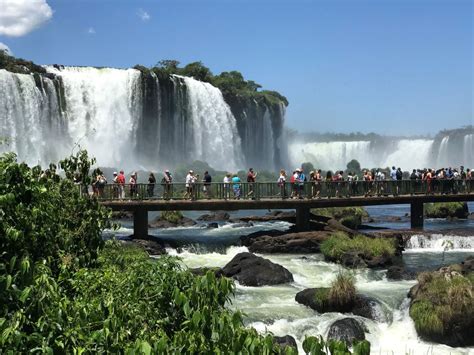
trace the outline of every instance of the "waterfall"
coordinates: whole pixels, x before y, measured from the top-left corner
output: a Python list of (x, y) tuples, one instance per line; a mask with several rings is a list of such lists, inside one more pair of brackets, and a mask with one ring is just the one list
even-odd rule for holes
[(225, 102), (220, 90), (210, 84), (198, 81), (188, 77), (182, 77), (187, 87), (190, 123), (192, 135), (190, 137), (184, 136), (183, 139), (191, 139), (193, 143), (189, 152), (189, 157), (193, 160), (202, 160), (213, 164), (216, 168), (220, 169), (224, 168), (233, 171), (242, 167), (242, 159), (241, 142), (237, 130), (236, 121), (229, 107)]
[(52, 80), (44, 78), (38, 80), (39, 88), (37, 85), (35, 79), (32, 75), (20, 74), (14, 74), (4, 70), (0, 70), (0, 137), (6, 139), (7, 143), (0, 146), (1, 151), (12, 150), (30, 164), (38, 164), (51, 156), (56, 157), (57, 141), (50, 138), (62, 135), (61, 127), (62, 123), (59, 118), (59, 107)]
[(134, 149), (133, 134), (138, 116), (141, 108), (140, 72), (132, 69), (125, 70), (106, 68), (99, 69), (93, 68), (66, 67), (59, 70), (53, 67), (47, 67), (48, 71), (61, 77), (64, 86), (65, 94), (66, 115), (68, 126), (68, 131), (71, 138), (69, 145), (79, 144), (93, 153), (102, 166), (133, 166), (134, 155), (132, 154)]
[(366, 167), (371, 168), (379, 165), (371, 148), (371, 141), (365, 141), (341, 142), (335, 141), (333, 142), (296, 143), (290, 144), (289, 149), (290, 159), (295, 167), (299, 166), (304, 162), (312, 162), (315, 168), (324, 170), (345, 169), (348, 162), (353, 159), (358, 160), (362, 167)]
[(417, 139), (411, 140), (407, 139), (403, 139), (396, 142), (392, 149), (388, 148), (391, 153), (385, 158), (384, 163), (380, 166), (385, 167), (391, 167), (393, 166), (400, 167), (405, 170), (409, 170), (419, 168), (428, 168), (427, 164), (430, 164), (430, 155), (433, 144), (433, 140), (421, 139)]
[(444, 136), (446, 137), (443, 137), (439, 146), (438, 152), (437, 154), (436, 165), (439, 167), (445, 167), (448, 165), (450, 165), (448, 153), (449, 136)]
[(405, 247), (408, 251), (416, 251), (422, 249), (427, 251), (431, 251), (442, 252), (446, 247), (446, 250), (465, 250), (463, 251), (473, 250), (474, 246), (474, 237), (466, 236), (454, 236), (437, 234), (433, 234), (428, 236), (422, 235), (415, 235), (411, 236), (409, 240), (407, 240)]

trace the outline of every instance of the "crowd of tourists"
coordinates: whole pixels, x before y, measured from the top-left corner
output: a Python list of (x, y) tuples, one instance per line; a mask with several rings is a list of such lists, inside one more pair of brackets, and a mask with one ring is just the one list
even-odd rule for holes
[[(296, 168), (290, 175), (282, 168), (278, 178), (274, 183), (277, 188), (273, 190), (283, 198), (293, 198), (291, 199), (334, 197), (398, 195), (402, 193), (408, 193), (443, 194), (474, 191), (474, 170), (466, 169), (462, 166), (458, 169), (452, 168), (430, 169), (414, 169), (411, 173), (402, 171), (400, 167), (393, 167), (387, 170), (381, 169), (363, 170), (358, 173), (350, 171), (345, 172), (341, 170), (324, 172), (320, 169), (310, 171), (306, 173), (303, 168)], [(192, 170), (189, 170), (184, 180), (184, 190), (181, 197), (185, 199), (196, 199), (201, 192), (205, 198), (209, 199), (213, 198), (213, 190), (226, 199), (256, 198), (257, 173), (251, 167), (246, 174), (245, 185), (238, 174), (227, 173), (215, 189), (211, 188), (213, 181), (209, 171), (205, 171), (202, 178)], [(150, 172), (146, 184), (138, 184), (138, 172), (132, 172), (127, 182), (124, 171), (120, 169), (119, 173), (114, 172), (111, 190), (112, 197), (117, 199), (134, 198), (150, 198), (157, 197), (155, 189), (157, 182), (155, 175)], [(169, 170), (165, 170), (161, 179), (162, 195), (163, 199), (171, 199), (177, 196), (174, 188), (175, 182)], [(103, 172), (98, 172), (92, 185), (93, 194), (105, 198), (105, 188), (108, 182)]]

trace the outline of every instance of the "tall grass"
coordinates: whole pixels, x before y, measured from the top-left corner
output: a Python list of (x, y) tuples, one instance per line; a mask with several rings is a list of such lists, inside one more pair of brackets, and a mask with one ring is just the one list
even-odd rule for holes
[(357, 235), (351, 238), (346, 234), (342, 232), (338, 232), (333, 234), (321, 244), (321, 251), (325, 256), (339, 261), (343, 254), (350, 251), (357, 252), (368, 258), (372, 258), (378, 256), (385, 255), (394, 256), (396, 251), (395, 243), (395, 239), (389, 238), (371, 238), (361, 235)]
[(410, 309), (410, 315), (415, 322), (415, 326), (419, 334), (429, 337), (438, 337), (448, 333), (456, 332), (456, 329), (473, 326), (474, 312), (474, 290), (472, 280), (474, 276), (471, 272), (467, 277), (457, 274), (453, 275), (435, 272), (419, 274), (418, 280), (420, 284), (420, 288)]
[(315, 301), (319, 308), (324, 311), (333, 310), (343, 311), (351, 309), (355, 301), (356, 295), (356, 291), (354, 278), (352, 274), (348, 272), (339, 272), (335, 279), (331, 284), (331, 288), (321, 288), (315, 291)]

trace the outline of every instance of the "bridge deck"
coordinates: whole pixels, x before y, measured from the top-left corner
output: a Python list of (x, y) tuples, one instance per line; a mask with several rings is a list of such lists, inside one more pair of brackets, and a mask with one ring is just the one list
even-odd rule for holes
[(223, 200), (219, 199), (203, 200), (160, 200), (156, 199), (150, 200), (106, 200), (100, 203), (114, 210), (137, 211), (139, 210), (154, 211), (185, 210), (221, 210), (262, 209), (298, 209), (336, 207), (363, 206), (424, 203), (437, 202), (455, 202), (474, 201), (474, 194), (455, 194), (451, 195), (415, 195), (364, 197), (307, 199), (266, 199), (252, 200), (248, 199), (236, 200)]

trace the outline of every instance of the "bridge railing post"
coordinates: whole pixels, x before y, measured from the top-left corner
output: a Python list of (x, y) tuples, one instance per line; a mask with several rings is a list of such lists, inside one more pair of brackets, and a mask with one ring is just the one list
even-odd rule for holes
[(421, 202), (415, 201), (417, 202), (412, 202), (410, 205), (410, 212), (411, 228), (414, 229), (422, 229), (424, 224), (424, 206), (423, 202)]

